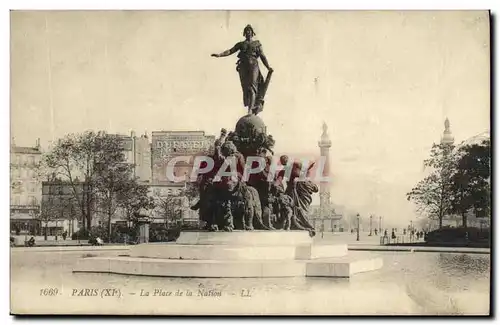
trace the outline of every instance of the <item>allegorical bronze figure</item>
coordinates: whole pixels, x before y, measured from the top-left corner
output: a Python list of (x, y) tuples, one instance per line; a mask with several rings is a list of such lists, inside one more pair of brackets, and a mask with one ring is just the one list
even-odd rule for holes
[[(245, 40), (237, 43), (230, 49), (218, 54), (212, 54), (213, 57), (225, 57), (233, 54), (238, 51), (237, 70), (239, 74), (243, 93), (243, 98), (244, 106), (248, 108), (248, 114), (256, 114), (263, 110), (264, 98), (273, 70), (270, 66), (264, 53), (260, 41), (252, 39), (256, 35), (251, 25), (247, 25), (244, 29), (243, 33)], [(258, 61), (259, 57), (268, 70), (268, 74), (265, 81), (260, 71)]]

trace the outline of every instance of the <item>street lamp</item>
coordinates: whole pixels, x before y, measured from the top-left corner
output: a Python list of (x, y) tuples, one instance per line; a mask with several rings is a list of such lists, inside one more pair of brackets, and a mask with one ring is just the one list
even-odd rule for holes
[(25, 232), (26, 230), (25, 235), (25, 242), (27, 241), (28, 229), (28, 223), (26, 222), (24, 223), (25, 227)]
[(370, 231), (369, 236), (372, 236), (372, 220), (373, 216), (371, 214), (370, 217)]
[(359, 230), (360, 224), (360, 216), (358, 212), (357, 217), (357, 239), (355, 240), (359, 241), (359, 232), (360, 228)]
[(382, 217), (380, 215), (379, 217), (379, 233), (383, 232), (382, 231), (382, 230), (381, 223), (382, 225), (381, 221)]

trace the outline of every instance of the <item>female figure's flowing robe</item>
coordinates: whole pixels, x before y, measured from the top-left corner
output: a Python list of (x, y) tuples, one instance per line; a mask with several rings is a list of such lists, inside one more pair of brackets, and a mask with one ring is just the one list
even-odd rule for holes
[(304, 181), (290, 182), (287, 187), (286, 192), (293, 200), (294, 205), (293, 208), (294, 213), (292, 218), (291, 229), (302, 230), (308, 230), (314, 234), (314, 227), (310, 222), (308, 218), (309, 208), (311, 204), (312, 200), (312, 194), (318, 192), (318, 188), (316, 184), (308, 180)]
[(264, 83), (264, 79), (259, 68), (258, 59), (262, 54), (262, 48), (261, 43), (257, 40), (252, 41), (244, 41), (238, 44), (239, 50), (237, 65), (236, 69), (239, 74), (243, 95), (244, 106), (251, 109), (262, 99), (259, 98), (260, 91)]
[[(286, 188), (285, 193), (291, 197), (293, 201), (293, 216), (291, 222), (291, 229), (298, 230), (308, 230), (313, 237), (315, 233), (314, 227), (310, 222), (308, 216), (309, 212), (309, 208), (312, 202), (312, 194), (318, 192), (318, 186), (309, 180), (301, 180), (299, 179), (302, 167), (302, 163), (295, 162)], [(281, 182), (284, 175), (284, 171), (280, 171), (279, 178)]]

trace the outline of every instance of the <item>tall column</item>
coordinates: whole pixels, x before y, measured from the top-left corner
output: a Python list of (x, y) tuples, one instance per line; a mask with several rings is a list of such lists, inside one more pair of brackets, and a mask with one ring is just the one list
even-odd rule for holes
[[(320, 197), (320, 218), (330, 218), (330, 183), (327, 181), (321, 181), (320, 184), (320, 189), (319, 193)], [(322, 159), (325, 159), (325, 163), (323, 173), (323, 177), (329, 176), (329, 151), (331, 146), (331, 142), (328, 135), (327, 131), (328, 127), (327, 127), (326, 123), (323, 123), (323, 132), (320, 141), (317, 143), (320, 148), (320, 152)]]

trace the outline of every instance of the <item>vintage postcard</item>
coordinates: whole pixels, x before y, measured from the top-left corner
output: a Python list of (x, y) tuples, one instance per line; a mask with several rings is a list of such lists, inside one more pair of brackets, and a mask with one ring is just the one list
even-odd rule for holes
[(490, 143), (490, 12), (482, 11), (304, 11), (12, 10), (10, 14), (10, 85), (11, 107), (10, 184), (10, 292), (11, 314), (108, 315), (490, 315), (491, 148)]

